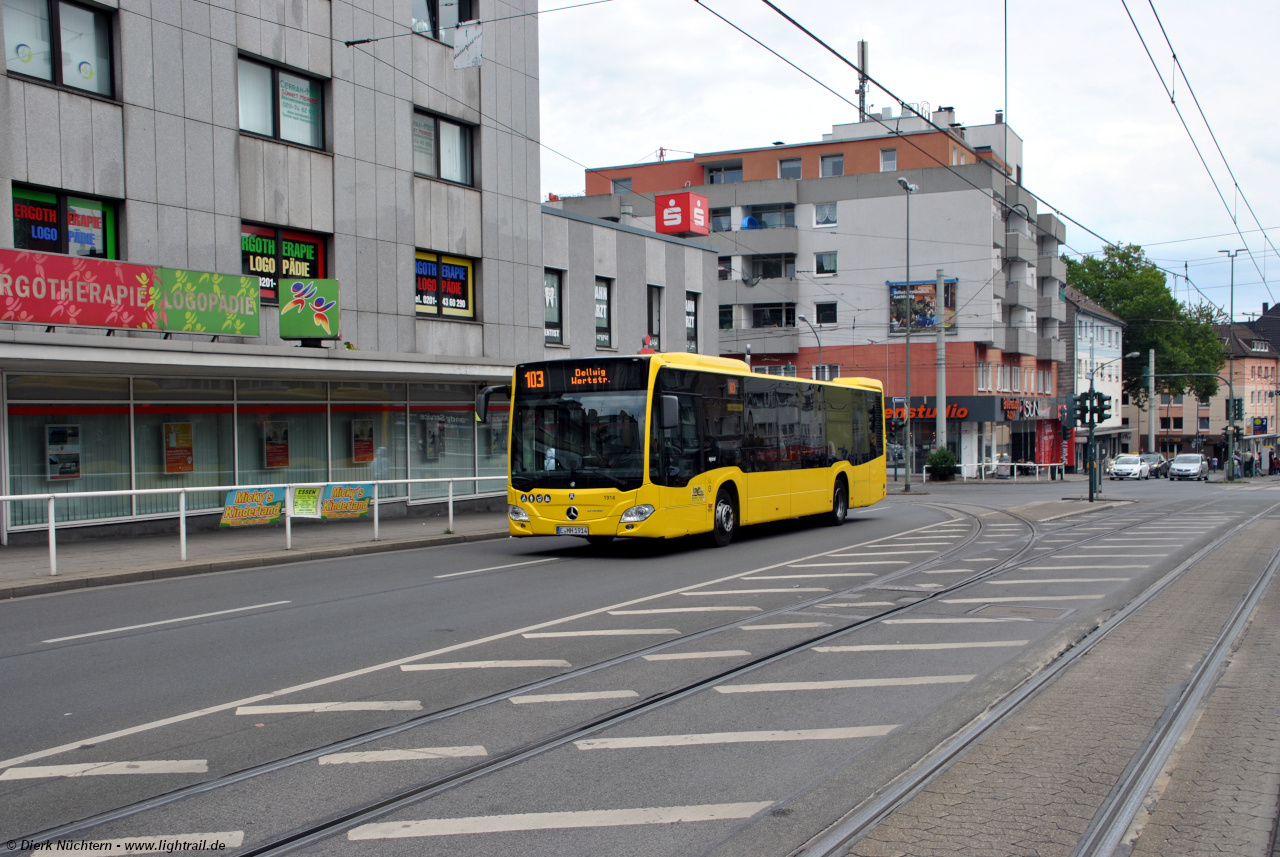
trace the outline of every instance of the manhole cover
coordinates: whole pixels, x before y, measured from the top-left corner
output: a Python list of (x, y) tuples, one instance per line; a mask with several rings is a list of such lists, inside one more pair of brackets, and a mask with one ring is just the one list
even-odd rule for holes
[(1057, 619), (1072, 611), (1058, 608), (1000, 605), (987, 605), (971, 612), (975, 614), (984, 616), (1047, 619)]

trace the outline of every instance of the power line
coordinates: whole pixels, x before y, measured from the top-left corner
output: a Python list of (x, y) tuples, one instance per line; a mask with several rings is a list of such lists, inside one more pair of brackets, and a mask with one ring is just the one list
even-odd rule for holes
[[(455, 27), (465, 24), (483, 24), (543, 14), (611, 2), (613, 0), (589, 0), (591, 1), (572, 5), (559, 7), (531, 12), (473, 21), (459, 22)], [(407, 32), (384, 36), (344, 41), (343, 44), (348, 47), (375, 42), (407, 35), (421, 35), (426, 38), (430, 37), (411, 29)]]

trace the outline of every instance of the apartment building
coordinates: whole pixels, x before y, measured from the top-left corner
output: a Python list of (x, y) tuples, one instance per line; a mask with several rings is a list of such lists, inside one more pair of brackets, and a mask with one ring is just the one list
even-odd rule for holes
[[(1059, 396), (1068, 401), (1073, 397), (1090, 390), (1090, 372), (1095, 391), (1111, 396), (1112, 416), (1095, 427), (1094, 434), (1099, 456), (1112, 456), (1129, 451), (1132, 431), (1121, 403), (1126, 399), (1123, 390), (1124, 321), (1071, 286), (1065, 286), (1066, 318), (1065, 326), (1070, 335), (1065, 338), (1066, 354), (1064, 365), (1068, 369), (1059, 374)], [(1067, 465), (1073, 467), (1084, 460), (1084, 448), (1087, 443), (1087, 428), (1067, 429)]]
[[(540, 203), (538, 35), (535, 0), (419, 0), (389, 5), (363, 0), (103, 0), (6, 0), (0, 20), (6, 50), (0, 109), (8, 124), (0, 139), (0, 396), (4, 484), (11, 493), (503, 474), (507, 433), (500, 420), (477, 426), (470, 410), (477, 386), (507, 379), (517, 361), (634, 352), (643, 342), (649, 285), (665, 288), (667, 317), (682, 331), (677, 347), (715, 351), (716, 252), (712, 246), (543, 208)], [(58, 519), (73, 524), (172, 517), (175, 497), (60, 501)], [(13, 503), (0, 533), (43, 526), (44, 503)], [(412, 504), (434, 502), (443, 492), (439, 485), (384, 492)], [(478, 21), (482, 37), (455, 59), (457, 21)], [(195, 511), (221, 510), (222, 498), (206, 493), (190, 498)]]
[[(634, 217), (635, 222), (653, 227), (655, 195), (684, 189), (709, 199), (712, 232), (708, 239), (718, 247), (720, 352), (750, 359), (756, 371), (824, 378), (863, 374), (884, 379), (889, 398), (906, 398), (907, 338), (910, 330), (911, 396), (917, 462), (935, 443), (937, 328), (944, 328), (949, 426), (946, 439), (964, 462), (991, 461), (998, 453), (1022, 461), (1059, 462), (1062, 455), (1058, 374), (1065, 357), (1065, 265), (1058, 256), (1066, 231), (1058, 217), (1038, 213), (1036, 199), (1023, 187), (1022, 140), (998, 116), (990, 125), (962, 126), (951, 108), (940, 108), (926, 121), (887, 109), (865, 122), (837, 125), (819, 141), (700, 154), (691, 158), (587, 170), (585, 195), (556, 201), (563, 209), (605, 218)], [(899, 178), (917, 188), (908, 195)], [(945, 283), (937, 296), (938, 270)]]

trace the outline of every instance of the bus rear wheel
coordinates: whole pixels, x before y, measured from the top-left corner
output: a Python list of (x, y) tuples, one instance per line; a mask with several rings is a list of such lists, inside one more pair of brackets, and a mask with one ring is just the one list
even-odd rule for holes
[(843, 480), (837, 480), (833, 494), (833, 507), (826, 517), (826, 523), (831, 526), (838, 526), (844, 523), (848, 515), (848, 488)]
[(717, 494), (714, 510), (714, 520), (713, 535), (716, 546), (724, 547), (730, 544), (734, 537), (737, 527), (737, 510), (732, 496), (728, 490), (721, 488)]

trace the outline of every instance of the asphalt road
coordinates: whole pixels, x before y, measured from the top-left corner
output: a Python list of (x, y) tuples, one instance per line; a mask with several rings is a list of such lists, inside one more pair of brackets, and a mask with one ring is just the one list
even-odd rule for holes
[[(573, 539), (506, 540), (78, 591), (0, 604), (0, 767), (0, 839), (13, 839), (294, 756), (294, 762), (74, 833), (94, 840), (218, 833), (247, 845), (268, 841), (481, 764), (491, 768), (391, 813), (348, 825), (312, 848), (327, 852), (628, 854), (787, 853), (909, 766), (1103, 617), (1227, 527), (1280, 500), (1280, 491), (1158, 482), (1106, 485), (1106, 496), (1140, 499), (1130, 507), (1032, 526), (999, 510), (1063, 496), (1065, 486), (931, 487), (929, 496), (883, 502), (836, 529), (795, 522), (754, 530), (725, 550), (698, 540), (590, 548)], [(893, 615), (670, 699), (666, 694), (887, 611)], [(1020, 566), (911, 607), (930, 593), (1015, 557)], [(499, 766), (493, 762), (557, 735), (567, 740)], [(634, 705), (635, 715), (590, 731), (580, 727)], [(358, 743), (348, 740), (416, 719), (420, 725)]]

